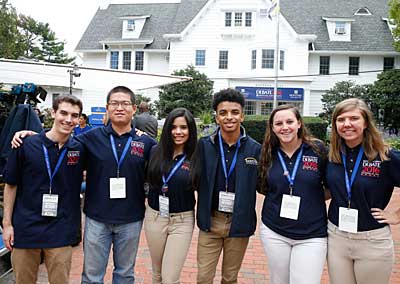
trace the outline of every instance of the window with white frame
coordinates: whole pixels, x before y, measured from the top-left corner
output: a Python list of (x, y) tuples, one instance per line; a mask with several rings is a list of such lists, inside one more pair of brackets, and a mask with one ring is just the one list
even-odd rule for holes
[(319, 74), (322, 75), (329, 75), (330, 71), (330, 56), (320, 56), (320, 61)]
[(117, 51), (111, 51), (110, 54), (110, 68), (113, 69), (118, 69), (119, 61), (119, 52)]
[(252, 50), (251, 53), (251, 69), (256, 69), (257, 55), (257, 50)]
[(336, 22), (335, 25), (335, 34), (338, 35), (342, 35), (346, 34), (346, 26), (345, 22)]
[(219, 51), (219, 69), (228, 69), (228, 51), (226, 50), (223, 50)]
[(256, 101), (245, 101), (244, 114), (247, 115), (252, 115), (256, 114)]
[(394, 69), (395, 58), (393, 57), (384, 57), (383, 66), (383, 70), (385, 71)]
[(285, 52), (282, 50), (280, 50), (280, 62), (279, 64), (280, 70), (284, 70), (285, 56)]
[(262, 52), (262, 66), (260, 66), (264, 69), (273, 69), (274, 67), (274, 50), (272, 49), (263, 49)]
[(245, 26), (247, 27), (251, 27), (252, 25), (252, 13), (250, 12), (246, 12), (245, 15)]
[(273, 103), (271, 102), (262, 102), (261, 105), (261, 115), (269, 115), (272, 111), (273, 107)]
[(144, 69), (144, 52), (142, 51), (136, 51), (135, 54), (135, 70), (138, 71), (143, 71)]
[(235, 16), (234, 25), (235, 27), (239, 27), (242, 26), (242, 13), (240, 12), (235, 12)]
[(349, 57), (349, 75), (359, 75), (359, 71), (360, 57)]
[(123, 54), (123, 67), (121, 67), (125, 70), (131, 70), (131, 51), (124, 51)]
[(195, 65), (198, 66), (205, 66), (205, 61), (206, 51), (204, 50), (196, 50), (195, 59)]
[(231, 27), (232, 23), (232, 12), (226, 12), (225, 15), (225, 26), (227, 27)]
[(135, 20), (131, 19), (128, 19), (127, 22), (127, 31), (135, 31)]

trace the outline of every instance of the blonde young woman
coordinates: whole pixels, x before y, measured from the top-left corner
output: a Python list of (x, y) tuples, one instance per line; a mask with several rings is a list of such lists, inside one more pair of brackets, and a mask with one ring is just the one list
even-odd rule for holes
[(386, 207), (390, 200), (394, 187), (400, 185), (400, 153), (391, 149), (385, 144), (376, 127), (370, 110), (363, 100), (352, 98), (337, 104), (332, 117), (332, 129), (331, 144), (327, 169), (327, 184), (332, 196), (328, 216), (328, 265), (331, 284), (353, 284), (360, 283), (364, 284), (389, 283), (394, 258), (393, 247), (393, 242), (389, 225), (400, 223), (400, 210), (390, 212)]

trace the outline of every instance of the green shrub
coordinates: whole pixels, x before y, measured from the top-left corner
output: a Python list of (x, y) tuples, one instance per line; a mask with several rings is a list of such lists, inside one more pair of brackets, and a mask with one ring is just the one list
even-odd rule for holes
[[(269, 117), (267, 116), (256, 115), (252, 116), (246, 116), (245, 121), (241, 124), (246, 128), (247, 134), (260, 143), (262, 143), (264, 139), (265, 132)], [(317, 138), (323, 141), (327, 140), (326, 139), (326, 131), (328, 123), (320, 118), (316, 117), (303, 117), (305, 124), (311, 133)]]
[(393, 148), (397, 150), (400, 150), (400, 138), (390, 138), (384, 141), (386, 142)]

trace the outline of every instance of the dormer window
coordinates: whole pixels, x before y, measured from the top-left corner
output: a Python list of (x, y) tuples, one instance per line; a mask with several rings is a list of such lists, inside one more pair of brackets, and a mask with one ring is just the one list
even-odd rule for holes
[(370, 11), (367, 9), (369, 8), (363, 7), (359, 9), (355, 12), (354, 16), (355, 15), (372, 15)]
[(250, 12), (234, 11), (236, 12), (225, 12), (225, 18), (224, 23), (225, 27), (252, 27), (253, 23), (252, 22), (252, 18), (253, 14), (254, 13)]
[(335, 34), (340, 35), (345, 35), (346, 33), (346, 27), (345, 22), (336, 22), (335, 25)]
[(127, 31), (135, 31), (135, 20), (131, 19), (128, 19), (127, 22)]

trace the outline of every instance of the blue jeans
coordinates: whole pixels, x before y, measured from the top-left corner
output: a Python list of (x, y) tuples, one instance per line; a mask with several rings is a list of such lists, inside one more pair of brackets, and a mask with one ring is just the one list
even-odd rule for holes
[(130, 284), (134, 283), (134, 268), (138, 247), (142, 225), (143, 221), (139, 221), (125, 224), (109, 224), (96, 221), (86, 216), (84, 236), (84, 260), (82, 278), (82, 284), (103, 284), (109, 257), (111, 246), (113, 243), (113, 258), (114, 264), (113, 279), (112, 284)]

